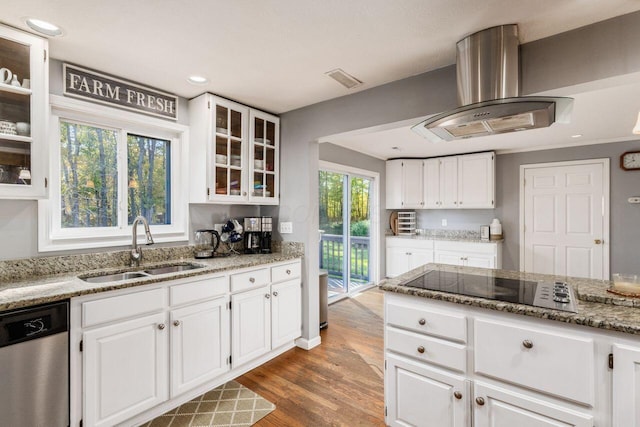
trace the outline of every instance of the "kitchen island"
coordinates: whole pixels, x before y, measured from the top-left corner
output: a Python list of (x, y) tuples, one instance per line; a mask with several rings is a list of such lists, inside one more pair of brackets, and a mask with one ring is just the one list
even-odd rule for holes
[[(439, 264), (427, 264), (402, 275), (382, 282), (379, 287), (385, 291), (385, 389), (386, 421), (388, 425), (444, 426), (591, 426), (640, 426), (640, 404), (635, 393), (640, 384), (640, 307), (639, 300), (617, 296), (606, 292), (611, 282)], [(485, 287), (491, 291), (503, 292), (494, 284), (505, 281), (520, 282), (515, 301), (501, 301), (473, 295), (465, 295), (405, 286), (431, 270), (448, 276), (467, 275), (486, 279)], [(573, 290), (577, 304), (574, 312), (538, 307), (522, 303), (532, 284), (566, 282)]]

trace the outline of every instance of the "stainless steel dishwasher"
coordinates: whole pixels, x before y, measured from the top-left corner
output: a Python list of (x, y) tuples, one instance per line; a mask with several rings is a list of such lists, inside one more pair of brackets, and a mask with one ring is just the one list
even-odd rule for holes
[(69, 364), (68, 311), (68, 302), (63, 302), (0, 313), (0, 391), (0, 427), (65, 427), (69, 425), (69, 381), (68, 370)]

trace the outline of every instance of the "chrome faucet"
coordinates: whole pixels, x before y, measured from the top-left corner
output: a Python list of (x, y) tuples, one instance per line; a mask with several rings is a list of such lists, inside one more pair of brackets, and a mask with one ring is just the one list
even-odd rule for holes
[(137, 227), (139, 222), (142, 222), (144, 226), (146, 237), (146, 245), (150, 245), (154, 243), (153, 239), (151, 235), (148, 223), (145, 217), (141, 216), (137, 216), (134, 220), (132, 227), (132, 249), (130, 253), (130, 266), (135, 267), (139, 266), (140, 261), (142, 258), (142, 251), (140, 247), (138, 247), (137, 240)]

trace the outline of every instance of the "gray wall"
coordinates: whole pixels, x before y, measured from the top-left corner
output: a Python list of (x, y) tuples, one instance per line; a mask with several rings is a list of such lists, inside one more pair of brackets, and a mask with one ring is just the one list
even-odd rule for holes
[(348, 166), (368, 171), (376, 172), (380, 175), (380, 179), (378, 183), (379, 193), (379, 198), (375, 206), (370, 207), (379, 213), (378, 241), (379, 265), (380, 263), (379, 277), (384, 278), (386, 274), (385, 238), (385, 233), (388, 226), (388, 216), (386, 216), (384, 207), (386, 203), (385, 192), (385, 161), (369, 156), (329, 143), (321, 143), (319, 146), (319, 159), (325, 161)]

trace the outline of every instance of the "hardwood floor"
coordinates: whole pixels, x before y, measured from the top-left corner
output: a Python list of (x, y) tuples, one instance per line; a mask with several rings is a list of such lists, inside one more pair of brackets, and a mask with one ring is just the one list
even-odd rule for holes
[(277, 409), (255, 425), (266, 427), (303, 426), (384, 426), (383, 377), (383, 293), (375, 288), (364, 292), (355, 297), (332, 304), (329, 308), (329, 327), (321, 332), (322, 344), (309, 351), (296, 348), (236, 379), (239, 382), (275, 404)]

